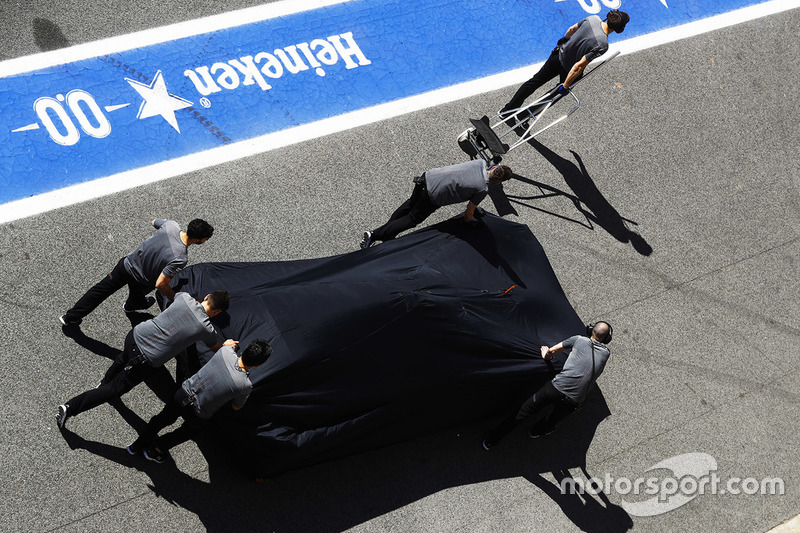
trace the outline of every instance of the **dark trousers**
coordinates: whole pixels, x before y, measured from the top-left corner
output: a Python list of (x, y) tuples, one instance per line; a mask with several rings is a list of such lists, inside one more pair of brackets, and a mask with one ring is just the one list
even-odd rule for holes
[(122, 258), (108, 275), (88, 290), (66, 314), (66, 320), (71, 322), (79, 320), (88, 315), (113, 293), (127, 285), (129, 289), (129, 295), (125, 305), (130, 310), (143, 308), (146, 304), (146, 295), (154, 289), (154, 287), (141, 284), (128, 273), (124, 266), (124, 258)]
[(520, 108), (523, 104), (525, 99), (529, 97), (534, 92), (545, 83), (557, 76), (562, 84), (569, 72), (562, 67), (559, 60), (558, 47), (556, 47), (540, 69), (531, 79), (522, 84), (510, 101), (501, 109), (501, 113), (511, 110)]
[(91, 389), (67, 401), (68, 409), (68, 416), (74, 416), (120, 397), (159, 371), (159, 368), (153, 367), (147, 363), (133, 339), (133, 330), (126, 337), (124, 350), (117, 357), (108, 370), (100, 385), (96, 389)]
[(506, 436), (519, 424), (548, 406), (553, 406), (552, 411), (534, 427), (535, 433), (543, 434), (551, 432), (561, 420), (576, 409), (577, 405), (568, 399), (552, 385), (552, 381), (549, 381), (524, 402), (516, 413), (509, 416), (487, 434), (486, 441), (491, 445), (496, 444)]
[(372, 239), (378, 241), (384, 241), (393, 239), (400, 233), (416, 226), (427, 218), (439, 208), (432, 203), (428, 194), (424, 180), (417, 179), (410, 198), (399, 207), (391, 216), (388, 222), (382, 226), (372, 231)]
[[(143, 448), (156, 447), (163, 452), (192, 438), (206, 427), (207, 421), (198, 417), (184, 389), (180, 387), (173, 397), (164, 407), (161, 412), (152, 417), (145, 427), (140, 433), (138, 438), (134, 444)], [(176, 429), (158, 438), (158, 432), (176, 422), (180, 416), (185, 421)]]

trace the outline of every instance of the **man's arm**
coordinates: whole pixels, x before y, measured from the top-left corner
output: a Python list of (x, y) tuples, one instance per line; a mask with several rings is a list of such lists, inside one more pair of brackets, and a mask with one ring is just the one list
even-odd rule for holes
[(568, 39), (578, 30), (580, 23), (576, 23), (569, 28), (565, 34), (564, 38)]
[(464, 222), (468, 222), (472, 219), (474, 214), (477, 207), (478, 206), (471, 201), (468, 204), (464, 214)]
[(231, 405), (231, 406), (234, 411), (238, 411), (239, 410), (244, 406), (245, 402), (246, 401), (241, 401), (241, 402), (238, 406), (235, 400)]
[(171, 301), (175, 299), (175, 293), (170, 285), (172, 278), (165, 276), (162, 271), (157, 280), (155, 285), (156, 289), (160, 292)]
[(551, 360), (554, 354), (559, 352), (564, 349), (563, 343), (559, 343), (553, 347), (541, 346), (541, 352), (542, 358), (546, 360)]
[(244, 407), (246, 402), (249, 397), (250, 391), (248, 390), (241, 393), (233, 400), (231, 405), (233, 410), (237, 411)]
[(570, 70), (563, 84), (563, 88), (567, 89), (580, 77), (586, 67), (589, 63), (589, 61), (585, 55), (581, 60), (574, 64)]
[(239, 340), (228, 339), (221, 343), (217, 343), (213, 345), (206, 343), (209, 348), (215, 352), (224, 346), (230, 346), (237, 350), (239, 345)]

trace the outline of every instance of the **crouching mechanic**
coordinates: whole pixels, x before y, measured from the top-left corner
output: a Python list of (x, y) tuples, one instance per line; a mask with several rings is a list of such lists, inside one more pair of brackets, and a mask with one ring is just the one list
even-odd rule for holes
[[(209, 362), (194, 375), (185, 381), (160, 413), (156, 414), (148, 423), (134, 442), (126, 448), (132, 456), (143, 451), (145, 458), (162, 464), (168, 456), (169, 449), (188, 440), (204, 429), (211, 417), (226, 403), (232, 400), (232, 408), (237, 411), (243, 407), (252, 389), (252, 385), (249, 376), (250, 370), (266, 362), (272, 351), (271, 347), (266, 340), (255, 340), (248, 345), (239, 357), (232, 346), (224, 346), (216, 352)], [(181, 426), (171, 432), (159, 437), (158, 432), (176, 421), (180, 415), (184, 421)]]
[(67, 419), (120, 397), (159, 371), (165, 364), (179, 353), (196, 342), (203, 341), (215, 351), (224, 345), (235, 346), (239, 343), (231, 338), (222, 343), (218, 342), (217, 333), (210, 319), (229, 308), (230, 296), (225, 290), (216, 290), (198, 302), (187, 293), (181, 292), (175, 295), (174, 303), (154, 318), (138, 324), (128, 334), (124, 342), (124, 348), (109, 368), (99, 385), (74, 397), (58, 407), (56, 418), (59, 428), (64, 428)]
[(213, 234), (214, 228), (203, 219), (194, 219), (188, 225), (186, 232), (182, 230), (176, 221), (163, 219), (154, 219), (151, 224), (158, 231), (146, 240), (135, 250), (125, 257), (121, 258), (110, 273), (86, 292), (71, 309), (59, 317), (60, 324), (65, 327), (79, 325), (85, 317), (95, 309), (112, 294), (127, 284), (129, 289), (129, 294), (123, 308), (126, 313), (147, 309), (155, 303), (156, 298), (147, 294), (156, 289), (171, 302), (176, 295), (170, 285), (171, 279), (188, 264), (188, 248), (193, 245), (204, 244)]
[(612, 327), (606, 322), (602, 321), (587, 326), (587, 335), (571, 337), (552, 347), (541, 346), (541, 356), (546, 360), (551, 360), (554, 354), (568, 348), (573, 348), (561, 371), (521, 405), (517, 412), (509, 416), (487, 434), (482, 444), (483, 448), (488, 450), (506, 436), (521, 422), (540, 412), (545, 407), (552, 406), (552, 411), (530, 429), (529, 436), (535, 438), (551, 433), (562, 419), (581, 406), (593, 384), (603, 371), (610, 354), (607, 344), (612, 338)]
[(468, 223), (475, 214), (478, 204), (488, 195), (488, 184), (499, 184), (510, 179), (513, 174), (511, 169), (504, 165), (496, 166), (488, 171), (484, 161), (479, 159), (468, 162), (429, 170), (421, 176), (414, 179), (415, 186), (409, 199), (398, 208), (384, 225), (371, 231), (364, 232), (361, 248), (367, 248), (377, 241), (393, 240), (399, 233), (415, 227), (436, 211), (439, 207), (468, 201), (463, 220)]

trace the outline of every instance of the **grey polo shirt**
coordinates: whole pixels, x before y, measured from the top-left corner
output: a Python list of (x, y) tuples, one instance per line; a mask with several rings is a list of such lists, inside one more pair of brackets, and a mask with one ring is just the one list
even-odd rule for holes
[(582, 403), (588, 393), (592, 383), (592, 368), (593, 364), (592, 353), (592, 345), (594, 345), (594, 379), (600, 376), (610, 355), (608, 348), (603, 344), (591, 340), (584, 336), (573, 336), (561, 343), (566, 348), (572, 348), (561, 372), (552, 379), (552, 385), (560, 392), (577, 403)]
[(125, 268), (132, 277), (141, 284), (153, 287), (162, 272), (167, 278), (172, 278), (188, 264), (188, 248), (181, 240), (180, 235), (181, 229), (177, 222), (172, 220), (156, 219), (153, 225), (158, 231), (127, 256), (124, 261)]
[(194, 375), (185, 381), (181, 386), (192, 401), (195, 413), (199, 418), (208, 419), (226, 403), (233, 400), (233, 406), (240, 409), (245, 403), (252, 389), (249, 373), (242, 370), (238, 363), (238, 356), (231, 346), (223, 346), (215, 354), (208, 363), (204, 366)]
[(429, 170), (425, 174), (426, 189), (432, 202), (439, 207), (466, 201), (470, 201), (477, 206), (486, 196), (488, 192), (488, 173), (485, 162), (480, 158), (469, 162)]
[(600, 16), (592, 15), (579, 22), (579, 26), (576, 32), (570, 37), (568, 41), (559, 47), (559, 58), (562, 68), (568, 71), (579, 61), (585, 56), (590, 62), (605, 53), (608, 49), (608, 37), (602, 29)]
[(181, 351), (198, 341), (202, 341), (211, 347), (218, 342), (216, 331), (207, 314), (200, 303), (187, 293), (179, 291), (171, 305), (156, 317), (137, 325), (133, 330), (134, 341), (150, 365), (154, 367), (160, 367)]

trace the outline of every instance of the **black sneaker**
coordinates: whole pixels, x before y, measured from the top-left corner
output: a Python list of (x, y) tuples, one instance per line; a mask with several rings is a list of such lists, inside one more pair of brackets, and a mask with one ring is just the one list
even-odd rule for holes
[(142, 446), (137, 442), (139, 441), (134, 441), (134, 442), (127, 446), (126, 448), (127, 452), (131, 455), (136, 455), (142, 452)]
[(144, 455), (146, 459), (160, 464), (165, 462), (168, 456), (169, 455), (165, 452), (158, 451), (155, 447), (144, 450)]
[(363, 249), (369, 248), (372, 244), (372, 232), (368, 231), (366, 231), (363, 235), (363, 239), (361, 243), (360, 244), (360, 248)]
[(71, 320), (67, 319), (67, 315), (65, 314), (61, 315), (58, 319), (62, 327), (67, 327), (73, 325), (77, 325), (81, 324), (82, 320), (80, 319), (75, 320)]
[(58, 406), (58, 411), (56, 415), (56, 419), (57, 423), (59, 429), (64, 429), (66, 421), (68, 417), (68, 405), (63, 404)]
[(528, 131), (529, 125), (529, 123), (527, 119), (518, 123), (516, 127), (514, 128), (514, 132), (520, 137), (524, 137)]
[(152, 296), (147, 296), (145, 299), (145, 305), (133, 309), (129, 309), (126, 302), (123, 304), (123, 308), (124, 312), (128, 313), (132, 313), (137, 311), (146, 309), (152, 306), (156, 302), (156, 298)]
[(516, 113), (510, 110), (506, 111), (501, 110), (498, 114), (499, 118), (509, 127), (512, 128), (518, 126), (519, 120)]

